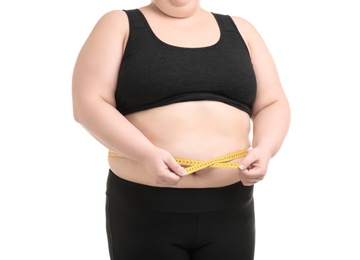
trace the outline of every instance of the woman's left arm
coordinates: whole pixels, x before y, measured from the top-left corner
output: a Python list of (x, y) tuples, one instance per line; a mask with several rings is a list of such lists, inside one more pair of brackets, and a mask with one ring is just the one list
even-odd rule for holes
[(240, 178), (244, 185), (252, 185), (263, 179), (266, 173), (270, 159), (278, 152), (287, 134), (290, 124), (290, 108), (288, 100), (282, 86), (275, 62), (264, 41), (255, 28), (248, 22), (238, 17), (235, 21), (241, 32), (248, 46), (256, 77), (257, 83), (257, 93), (252, 112), (253, 132), (252, 148), (246, 157), (244, 157), (239, 167), (240, 171)]

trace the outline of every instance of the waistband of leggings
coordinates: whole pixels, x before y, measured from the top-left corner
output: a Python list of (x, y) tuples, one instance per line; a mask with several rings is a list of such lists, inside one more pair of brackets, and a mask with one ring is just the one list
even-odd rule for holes
[(253, 202), (253, 186), (245, 186), (240, 182), (228, 186), (212, 188), (183, 188), (157, 187), (145, 185), (128, 181), (119, 177), (109, 170), (106, 193), (109, 198), (126, 207), (152, 210), (157, 211), (184, 213), (207, 212), (221, 210), (237, 206), (242, 206), (246, 207)]

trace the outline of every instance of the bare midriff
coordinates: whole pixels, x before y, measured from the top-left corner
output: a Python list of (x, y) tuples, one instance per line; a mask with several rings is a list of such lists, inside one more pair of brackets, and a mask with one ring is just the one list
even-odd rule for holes
[[(175, 157), (186, 158), (206, 161), (227, 154), (249, 148), (250, 145), (249, 136), (251, 125), (250, 119), (248, 114), (236, 108), (220, 102), (210, 101), (196, 101), (192, 102), (183, 102), (147, 110), (130, 114), (125, 117), (135, 126), (155, 145), (170, 152)], [(232, 168), (205, 168), (189, 175), (184, 176), (174, 188), (191, 188), (220, 187), (233, 184), (239, 181), (238, 169)], [(156, 184), (149, 176), (140, 162), (136, 162), (125, 158), (109, 157), (109, 166), (114, 173), (121, 178), (137, 183), (154, 186), (162, 186)], [(233, 161), (241, 161), (241, 158)]]

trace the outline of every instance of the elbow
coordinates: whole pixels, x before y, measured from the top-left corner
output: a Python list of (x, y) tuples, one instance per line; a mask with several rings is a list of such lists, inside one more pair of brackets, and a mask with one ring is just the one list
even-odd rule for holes
[(74, 121), (81, 124), (86, 120), (86, 117), (89, 117), (89, 102), (82, 98), (74, 97), (73, 96), (72, 105), (72, 112)]
[(80, 118), (78, 113), (74, 110), (73, 111), (73, 118), (75, 122), (80, 123)]
[(75, 105), (77, 104), (73, 104), (73, 117), (74, 121), (80, 124), (82, 124), (83, 120), (83, 117), (81, 112), (80, 112), (81, 110)]

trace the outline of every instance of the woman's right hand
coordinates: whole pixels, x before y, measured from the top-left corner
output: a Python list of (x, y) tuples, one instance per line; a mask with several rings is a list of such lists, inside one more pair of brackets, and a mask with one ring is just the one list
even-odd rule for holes
[(186, 173), (185, 169), (181, 166), (169, 152), (163, 149), (159, 148), (155, 148), (146, 158), (142, 158), (142, 164), (146, 171), (154, 181), (157, 184), (167, 186), (173, 186), (177, 184)]

